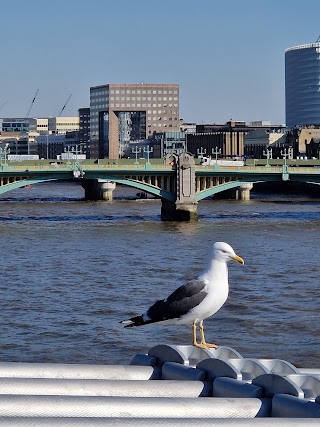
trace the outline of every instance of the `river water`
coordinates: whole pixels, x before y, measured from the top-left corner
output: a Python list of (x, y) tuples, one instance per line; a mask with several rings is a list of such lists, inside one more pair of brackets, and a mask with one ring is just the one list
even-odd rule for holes
[(245, 266), (229, 263), (230, 296), (227, 302), (219, 312), (205, 322), (207, 340), (236, 349), (245, 357), (272, 358), (284, 359), (300, 367), (320, 367), (319, 297), (320, 267), (319, 261), (320, 221), (320, 200), (306, 197), (252, 195), (252, 201), (209, 200), (201, 201), (198, 206), (199, 221), (195, 223), (161, 222), (160, 217), (160, 201), (156, 199), (133, 200), (136, 191), (125, 187), (117, 187), (113, 202), (87, 202), (83, 200), (84, 192), (81, 186), (73, 183), (59, 184), (40, 184), (27, 189), (21, 189), (0, 195), (0, 308), (0, 361), (127, 364), (136, 353), (145, 352), (156, 344), (191, 344), (191, 328), (183, 325), (151, 325), (139, 328), (124, 329), (118, 321), (143, 312), (155, 299), (164, 298), (177, 287), (203, 270), (206, 264), (209, 247), (216, 241), (225, 241), (232, 245), (238, 255), (245, 259)]

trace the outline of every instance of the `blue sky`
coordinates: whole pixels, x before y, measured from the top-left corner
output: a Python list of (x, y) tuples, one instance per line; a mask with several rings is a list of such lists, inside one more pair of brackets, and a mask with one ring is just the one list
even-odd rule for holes
[(270, 120), (275, 124), (285, 123), (284, 86), (284, 51), (288, 47), (315, 42), (320, 35), (320, 0), (271, 0), (267, 1), (251, 0), (93, 0), (89, 1), (75, 0), (13, 0), (1, 3), (1, 13), (0, 117), (25, 117), (37, 90), (39, 91), (29, 117), (57, 116), (71, 93), (72, 95), (62, 115), (78, 115), (78, 108), (89, 106), (89, 86), (111, 83), (178, 83), (180, 87), (180, 117), (189, 122), (206, 123), (225, 123), (228, 119), (249, 121), (258, 120)]

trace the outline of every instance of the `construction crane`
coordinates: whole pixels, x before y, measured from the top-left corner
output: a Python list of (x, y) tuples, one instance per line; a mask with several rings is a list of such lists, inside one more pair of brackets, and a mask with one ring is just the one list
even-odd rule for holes
[(72, 95), (71, 93), (68, 98), (60, 112), (57, 117), (60, 117), (65, 108), (69, 101)]
[(4, 102), (0, 107), (0, 110), (9, 102), (8, 101)]
[(30, 106), (26, 115), (26, 118), (28, 118), (34, 103), (39, 91), (39, 89), (37, 89), (37, 90), (32, 101)]

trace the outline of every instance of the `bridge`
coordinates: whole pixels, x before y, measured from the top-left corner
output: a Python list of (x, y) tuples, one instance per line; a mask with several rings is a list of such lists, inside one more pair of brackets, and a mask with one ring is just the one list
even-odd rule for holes
[(188, 153), (169, 155), (155, 163), (147, 161), (140, 163), (119, 163), (120, 161), (93, 160), (80, 162), (76, 161), (70, 161), (63, 163), (51, 162), (51, 164), (35, 161), (23, 164), (5, 161), (0, 163), (0, 194), (19, 188), (42, 182), (64, 180), (75, 180), (80, 181), (85, 191), (85, 200), (112, 200), (112, 193), (117, 183), (133, 187), (142, 192), (148, 193), (160, 198), (162, 202), (161, 215), (162, 220), (188, 221), (197, 219), (197, 203), (203, 199), (227, 190), (235, 190), (237, 199), (246, 200), (250, 198), (250, 191), (254, 183), (263, 182), (280, 182), (287, 181), (320, 184), (320, 167), (297, 167), (284, 164), (280, 166), (221, 166), (217, 164), (210, 166), (196, 165), (193, 156)]

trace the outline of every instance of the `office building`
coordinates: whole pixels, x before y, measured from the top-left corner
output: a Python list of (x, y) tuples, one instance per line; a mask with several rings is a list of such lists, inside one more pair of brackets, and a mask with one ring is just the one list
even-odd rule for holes
[(179, 131), (179, 84), (151, 84), (141, 83), (139, 84), (107, 84), (90, 88), (90, 158), (95, 157), (115, 159), (124, 157), (130, 145), (151, 138), (154, 132), (161, 132), (174, 130)]
[[(228, 159), (242, 157), (248, 154), (245, 150), (245, 138), (248, 133), (254, 131), (261, 131), (261, 135), (267, 135), (268, 140), (278, 139), (282, 135), (285, 130), (285, 125), (270, 125), (270, 122), (259, 121), (248, 125), (244, 122), (240, 121), (229, 121), (223, 125), (215, 124), (202, 124), (196, 126), (196, 133), (192, 134), (186, 134), (187, 151), (192, 153), (195, 157), (210, 156), (214, 157), (219, 153), (219, 157)], [(260, 145), (264, 147), (265, 142), (264, 140), (263, 145), (255, 143), (255, 149)]]
[(187, 151), (186, 136), (186, 132), (178, 131), (174, 131), (176, 132), (165, 132), (161, 134), (160, 141), (161, 153), (161, 157), (163, 157), (169, 154), (175, 153), (176, 154), (180, 154)]
[(79, 142), (81, 146), (85, 148), (85, 152), (89, 155), (90, 151), (90, 108), (81, 108), (78, 110), (79, 114)]
[(79, 125), (80, 121), (79, 116), (74, 116), (76, 117), (50, 117), (48, 120), (48, 129), (49, 133), (60, 134), (64, 134), (71, 131), (79, 131)]
[(285, 52), (285, 92), (286, 114), (286, 124), (288, 129), (292, 129), (294, 126), (315, 125), (320, 125), (320, 40), (315, 43), (288, 48)]

